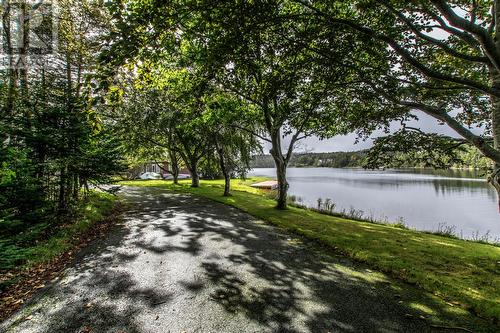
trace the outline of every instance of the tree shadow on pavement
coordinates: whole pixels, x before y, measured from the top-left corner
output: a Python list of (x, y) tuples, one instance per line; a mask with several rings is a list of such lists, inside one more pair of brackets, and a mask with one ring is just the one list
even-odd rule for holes
[(413, 286), (395, 281), (362, 265), (332, 253), (325, 255), (326, 250), (311, 242), (281, 232), (275, 228), (261, 223), (236, 209), (201, 198), (190, 197), (189, 203), (176, 207), (176, 213), (190, 216), (183, 226), (184, 244), (175, 248), (165, 248), (165, 251), (184, 251), (194, 256), (204, 252), (210, 242), (223, 251), (213, 259), (205, 258), (201, 265), (210, 283), (204, 286), (211, 289), (211, 300), (223, 307), (227, 312), (241, 315), (264, 326), (270, 331), (285, 332), (411, 332), (464, 331), (450, 327), (466, 327), (475, 331), (494, 331), (498, 329), (456, 307), (451, 307), (435, 297), (417, 289)]
[[(362, 265), (320, 247), (316, 244), (283, 232), (233, 208), (201, 198), (144, 188), (127, 188), (125, 194), (131, 204), (123, 222), (104, 239), (93, 242), (78, 255), (63, 277), (44, 290), (7, 324), (14, 332), (114, 332), (176, 332), (180, 326), (188, 332), (257, 332), (440, 332), (434, 324), (466, 327), (474, 331), (495, 332), (495, 327), (454, 307), (444, 306), (442, 301), (411, 286), (393, 280)], [(445, 328), (443, 332), (464, 331)]]

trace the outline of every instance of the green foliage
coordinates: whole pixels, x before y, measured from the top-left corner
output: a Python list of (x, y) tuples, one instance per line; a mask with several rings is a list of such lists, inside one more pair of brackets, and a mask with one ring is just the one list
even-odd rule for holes
[[(100, 118), (104, 105), (96, 102), (97, 92), (92, 89), (92, 82), (95, 78), (96, 63), (94, 53), (102, 47), (102, 36), (108, 27), (106, 14), (97, 2), (62, 0), (58, 2), (59, 25), (55, 28), (58, 34), (58, 47), (50, 56), (50, 61), (29, 56), (15, 66), (3, 68), (0, 73), (0, 233), (2, 260), (0, 269), (18, 264), (18, 259), (25, 256), (24, 248), (52, 235), (61, 224), (73, 222), (80, 204), (88, 199), (90, 183), (97, 184), (109, 181), (109, 175), (122, 169), (121, 143), (113, 138), (108, 125)], [(2, 40), (13, 42), (16, 36), (2, 29)], [(5, 20), (15, 20), (14, 12), (2, 12)], [(48, 28), (42, 25), (40, 29)]]
[(22, 228), (21, 220), (29, 224), (36, 223), (40, 215), (46, 209), (50, 208), (50, 204), (44, 201), (42, 191), (42, 185), (38, 179), (34, 176), (35, 164), (27, 156), (28, 149), (19, 151), (7, 146), (6, 148), (0, 148), (0, 163), (2, 166), (2, 177), (0, 183), (0, 234), (19, 232)]
[(410, 165), (416, 165), (424, 167), (448, 168), (455, 164), (459, 161), (457, 154), (462, 148), (463, 141), (459, 141), (442, 135), (423, 133), (419, 131), (409, 130), (404, 129), (389, 136), (376, 138), (374, 147), (369, 151), (365, 166), (369, 168), (376, 168), (381, 166), (388, 167), (402, 167)]
[(404, 129), (389, 136), (380, 137), (375, 140), (373, 148), (369, 150), (365, 160), (363, 166), (367, 168), (392, 167), (430, 167), (439, 169), (455, 167), (456, 168), (470, 168), (488, 170), (492, 168), (492, 163), (488, 159), (481, 155), (477, 149), (466, 144), (464, 140), (451, 138), (443, 135), (423, 133), (423, 132), (410, 129)]
[[(258, 149), (259, 144), (253, 135), (236, 128), (235, 125), (242, 122), (248, 105), (204, 79), (200, 74), (197, 67), (180, 67), (180, 59), (172, 58), (170, 63), (166, 61), (148, 62), (147, 66), (138, 66), (136, 73), (125, 71), (120, 78), (123, 93), (117, 111), (120, 121), (116, 127), (122, 140), (126, 142), (128, 153), (145, 161), (179, 157), (192, 174), (199, 174), (207, 178), (218, 178), (227, 173), (233, 175), (246, 173), (251, 153)], [(193, 185), (197, 178), (193, 177)]]

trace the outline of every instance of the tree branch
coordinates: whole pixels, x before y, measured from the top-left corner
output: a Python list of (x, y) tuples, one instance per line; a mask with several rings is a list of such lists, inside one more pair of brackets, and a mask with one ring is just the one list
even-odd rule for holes
[(487, 157), (491, 159), (496, 163), (500, 162), (500, 152), (487, 143), (482, 137), (475, 134), (461, 124), (454, 118), (444, 111), (435, 107), (418, 102), (401, 100), (397, 99), (392, 95), (372, 85), (372, 88), (389, 100), (396, 104), (418, 110), (423, 112), (434, 118), (439, 120), (445, 123), (466, 140), (477, 148)]
[(307, 3), (303, 0), (294, 0), (311, 10), (331, 24), (334, 25), (338, 24), (347, 26), (357, 31), (366, 35), (377, 39), (386, 43), (399, 55), (408, 63), (425, 75), (437, 80), (451, 82), (467, 86), (485, 93), (489, 95), (500, 97), (500, 91), (493, 89), (489, 86), (469, 79), (442, 73), (425, 65), (417, 59), (407, 50), (392, 38), (386, 35), (381, 34), (370, 28), (359, 24), (353, 21), (345, 19), (333, 18), (328, 14)]
[(489, 64), (489, 58), (482, 56), (476, 56), (462, 53), (457, 51), (450, 47), (447, 43), (440, 40), (427, 35), (424, 33), (412, 22), (402, 13), (391, 6), (385, 2), (382, 4), (390, 11), (399, 18), (402, 22), (408, 26), (410, 30), (414, 32), (417, 36), (426, 41), (440, 48), (445, 52), (455, 57), (468, 61), (475, 62), (479, 62), (485, 64)]
[(443, 0), (431, 0), (431, 1), (445, 18), (454, 26), (470, 33), (476, 36), (483, 48), (486, 54), (496, 69), (496, 70), (500, 72), (500, 55), (495, 46), (495, 42), (489, 34), (487, 29), (485, 29), (479, 25), (472, 22), (456, 14), (449, 4)]

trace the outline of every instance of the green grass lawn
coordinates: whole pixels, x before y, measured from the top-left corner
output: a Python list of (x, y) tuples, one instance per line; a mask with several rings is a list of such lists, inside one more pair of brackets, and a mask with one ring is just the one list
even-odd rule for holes
[(338, 217), (326, 215), (300, 208), (292, 207), (284, 211), (276, 210), (274, 201), (248, 185), (262, 179), (252, 178), (245, 181), (237, 180), (232, 181), (232, 197), (222, 197), (223, 181), (201, 181), (201, 188), (189, 188), (189, 181), (181, 181), (180, 185), (175, 186), (169, 181), (133, 181), (121, 182), (122, 185), (158, 187), (201, 196), (236, 207), (254, 216), (287, 230), (317, 241), (359, 261), (365, 262), (375, 268), (419, 287), (440, 297), (448, 302), (469, 310), (498, 324), (500, 323), (500, 247), (403, 229), (392, 226), (350, 220)]

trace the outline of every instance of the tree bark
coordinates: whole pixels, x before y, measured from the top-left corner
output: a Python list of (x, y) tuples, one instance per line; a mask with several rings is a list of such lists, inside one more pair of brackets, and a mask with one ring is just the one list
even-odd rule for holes
[(223, 195), (226, 196), (230, 196), (230, 186), (231, 178), (229, 174), (227, 172), (224, 176), (225, 180), (224, 193)]
[(283, 156), (281, 144), (281, 133), (279, 127), (277, 130), (272, 128), (268, 126), (269, 133), (270, 133), (272, 148), (270, 152), (275, 162), (277, 177), (278, 187), (277, 204), (276, 208), (282, 210), (287, 209), (287, 197), (288, 189), (289, 185), (286, 178), (286, 172), (288, 161), (288, 159)]
[(179, 168), (177, 163), (175, 163), (175, 166), (173, 163), (172, 168), (173, 183), (177, 185), (179, 184), (178, 178), (179, 176)]
[(4, 12), (2, 18), (3, 27), (4, 35), (4, 42), (5, 52), (7, 53), (8, 61), (9, 85), (7, 98), (6, 103), (6, 107), (5, 114), (10, 115), (13, 113), (14, 103), (17, 85), (17, 71), (15, 67), (14, 56), (11, 34), (11, 10), (10, 1), (6, 0), (4, 3)]
[(87, 199), (88, 199), (89, 193), (89, 186), (88, 182), (86, 178), (82, 178), (81, 181), (82, 185), (83, 183), (84, 193), (84, 198)]
[(174, 184), (178, 184), (179, 169), (179, 165), (177, 157), (175, 154), (175, 152), (169, 152), (169, 154), (171, 165), (171, 171), (173, 178), (173, 182)]
[(73, 199), (76, 203), (79, 199), (79, 193), (80, 187), (78, 174), (75, 172), (74, 171), (73, 178)]
[[(491, 96), (491, 110), (492, 132), (494, 144), (494, 149), (499, 152), (500, 148), (500, 98), (495, 96)], [(499, 212), (500, 214), (500, 161), (494, 159), (494, 169), (492, 175), (489, 177), (489, 181), (494, 188), (496, 189), (498, 197), (498, 202)], [(492, 84), (493, 89), (500, 89), (500, 74), (494, 68), (490, 68), (490, 73)]]
[(285, 162), (282, 158), (275, 158), (278, 186), (277, 207), (275, 208), (282, 209), (287, 209), (287, 199), (288, 189), (289, 185), (286, 178), (286, 172), (287, 166)]
[(219, 157), (219, 164), (223, 175), (225, 180), (224, 192), (223, 196), (230, 196), (230, 171), (226, 162), (224, 149), (223, 146), (221, 146), (219, 142), (216, 142), (216, 150)]
[(65, 211), (67, 206), (66, 203), (66, 167), (61, 167), (60, 171), (59, 188), (58, 202), (57, 213), (60, 217)]
[(28, 59), (27, 59), (29, 47), (30, 38), (30, 16), (28, 10), (28, 5), (25, 0), (22, 3), (20, 22), (21, 23), (22, 35), (22, 44), (21, 44), (19, 61), (21, 62), (20, 73), (21, 81), (21, 85), (24, 99), (28, 97), (28, 74), (29, 70), (28, 65)]
[(196, 162), (190, 164), (189, 170), (191, 174), (192, 180), (191, 187), (196, 188), (200, 187), (199, 186), (199, 176)]
[(277, 176), (278, 186), (277, 204), (276, 208), (281, 210), (287, 209), (287, 199), (288, 189), (289, 185), (286, 178), (286, 174), (288, 161), (283, 155), (281, 150), (281, 146), (280, 131), (271, 134), (272, 148), (270, 152), (275, 162)]

